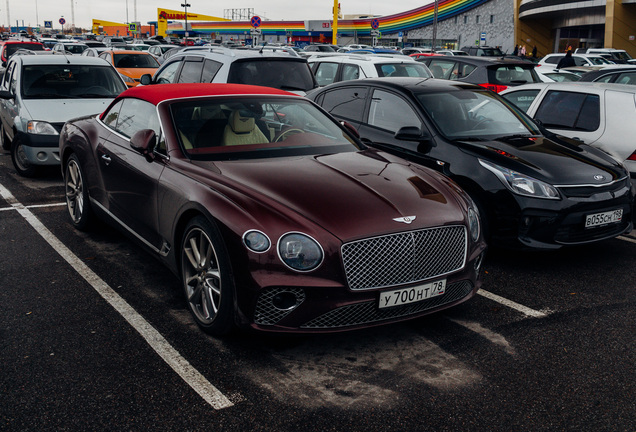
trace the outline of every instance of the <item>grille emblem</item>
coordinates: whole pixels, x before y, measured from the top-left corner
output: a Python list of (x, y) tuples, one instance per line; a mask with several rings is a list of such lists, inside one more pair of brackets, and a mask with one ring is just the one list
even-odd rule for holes
[(594, 179), (598, 181), (601, 181), (605, 179), (605, 176), (598, 174), (594, 176)]
[(416, 216), (405, 216), (407, 217), (394, 218), (393, 220), (397, 222), (400, 222), (408, 224), (412, 223), (416, 218)]

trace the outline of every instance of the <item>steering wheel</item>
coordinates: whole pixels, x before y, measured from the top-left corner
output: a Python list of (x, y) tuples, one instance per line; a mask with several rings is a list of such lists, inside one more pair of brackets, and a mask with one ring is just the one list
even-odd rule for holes
[(289, 137), (289, 136), (300, 133), (304, 133), (304, 131), (300, 129), (296, 128), (288, 128), (290, 129), (283, 130), (279, 135), (275, 137), (274, 142), (279, 142), (283, 141)]
[(493, 119), (485, 118), (486, 119), (479, 120), (472, 128), (472, 130), (479, 129), (479, 127), (487, 123), (495, 121)]

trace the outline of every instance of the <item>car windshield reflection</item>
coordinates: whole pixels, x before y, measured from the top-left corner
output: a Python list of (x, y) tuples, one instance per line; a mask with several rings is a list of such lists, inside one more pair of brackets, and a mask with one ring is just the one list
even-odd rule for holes
[(359, 150), (355, 141), (333, 121), (311, 104), (301, 99), (295, 100), (273, 98), (268, 100), (250, 98), (216, 99), (193, 100), (171, 104), (170, 108), (178, 138), (185, 154), (195, 160), (220, 160), (266, 158), (333, 153), (352, 152)]
[(25, 66), (23, 71), (22, 92), (24, 99), (48, 99), (71, 98), (114, 98), (126, 89), (116, 71), (109, 66), (81, 65), (70, 65), (41, 65)]
[(452, 140), (464, 139), (479, 140), (487, 140), (503, 136), (532, 136), (540, 133), (532, 121), (521, 113), (513, 109), (498, 99), (496, 95), (489, 91), (481, 91), (461, 90), (453, 92), (419, 94), (418, 99), (427, 114), (443, 135)]

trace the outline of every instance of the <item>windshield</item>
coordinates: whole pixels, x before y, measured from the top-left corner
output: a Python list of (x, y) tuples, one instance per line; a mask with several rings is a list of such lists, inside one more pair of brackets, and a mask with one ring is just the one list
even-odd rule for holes
[(24, 99), (47, 99), (70, 98), (114, 98), (127, 88), (115, 70), (109, 66), (87, 65), (67, 65), (40, 65), (24, 66), (22, 72), (21, 90)]
[(138, 54), (130, 52), (132, 53), (120, 54), (114, 54), (114, 66), (118, 68), (157, 68), (160, 66), (156, 59), (152, 55), (148, 54)]
[(220, 160), (253, 159), (359, 151), (357, 144), (338, 124), (309, 102), (300, 98), (270, 98), (237, 97), (230, 99), (198, 99), (172, 103), (170, 107), (175, 130), (185, 154), (195, 160)]
[(494, 92), (477, 90), (460, 90), (451, 92), (419, 94), (417, 98), (430, 118), (443, 135), (450, 139), (464, 139), (487, 140), (509, 136), (528, 135), (526, 136), (536, 135), (540, 133), (537, 127), (527, 116), (517, 109), (504, 102)]
[(376, 64), (376, 68), (379, 77), (408, 77), (431, 78), (433, 77), (426, 66), (421, 63), (413, 62), (409, 62), (407, 63), (392, 63)]
[(228, 83), (248, 84), (266, 86), (291, 91), (295, 90), (302, 91), (309, 91), (315, 87), (313, 76), (308, 64), (304, 61), (300, 61), (290, 58), (289, 60), (281, 58), (282, 59), (269, 59), (263, 60), (251, 59), (248, 61), (237, 61), (232, 64), (229, 74)]
[(613, 64), (602, 56), (598, 56), (594, 57), (590, 56), (586, 58), (594, 65), (598, 65)]
[(64, 50), (70, 52), (74, 54), (81, 54), (84, 50), (88, 48), (88, 46), (84, 45), (76, 44), (78, 45), (72, 45), (68, 44), (70, 45), (64, 45)]

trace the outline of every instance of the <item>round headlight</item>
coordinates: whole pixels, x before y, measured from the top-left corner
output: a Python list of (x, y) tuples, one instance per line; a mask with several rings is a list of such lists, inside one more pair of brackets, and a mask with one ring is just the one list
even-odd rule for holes
[(313, 239), (305, 234), (297, 233), (289, 233), (282, 236), (278, 243), (278, 251), (280, 259), (288, 266), (294, 270), (303, 271), (309, 271), (314, 269), (320, 265), (324, 256), (323, 251), (319, 244)]
[(259, 231), (253, 230), (245, 233), (243, 237), (243, 241), (247, 248), (257, 253), (262, 253), (267, 251), (270, 247), (271, 243), (268, 237), (263, 233)]
[(470, 234), (473, 241), (477, 241), (479, 237), (480, 233), (480, 225), (479, 216), (477, 212), (472, 208), (468, 208), (468, 222)]

